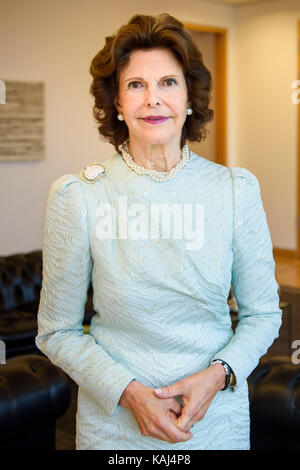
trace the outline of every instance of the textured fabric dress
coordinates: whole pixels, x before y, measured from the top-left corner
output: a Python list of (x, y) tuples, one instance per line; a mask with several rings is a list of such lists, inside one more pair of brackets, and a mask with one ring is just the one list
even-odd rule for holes
[[(247, 378), (278, 334), (282, 315), (280, 308), (271, 239), (257, 179), (247, 168), (236, 167), (231, 169), (208, 160), (191, 152), (188, 162), (169, 180), (160, 182), (132, 170), (119, 153), (102, 162), (107, 173), (92, 184), (83, 181), (78, 174), (69, 174), (59, 177), (51, 186), (48, 198), (43, 237), (43, 280), (38, 317), (37, 347), (55, 364), (63, 369), (79, 386), (76, 422), (76, 449), (143, 450), (250, 449), (250, 422)], [(117, 403), (132, 378), (154, 388), (170, 385), (208, 366), (212, 358), (221, 358), (231, 366), (237, 379), (237, 386), (217, 393), (203, 419), (193, 426), (191, 440), (174, 444), (158, 439), (142, 435), (131, 412)], [(167, 215), (152, 220), (152, 206), (175, 207), (174, 214), (193, 214), (192, 222), (198, 227), (194, 231), (194, 244), (191, 230), (180, 230), (180, 217), (174, 217), (173, 232), (163, 236)], [(82, 323), (90, 280), (93, 286), (94, 315), (88, 334), (84, 334)], [(233, 333), (227, 300), (231, 282), (239, 309), (239, 324)], [(148, 236), (152, 226), (161, 232), (159, 237)], [(145, 226), (150, 230), (145, 237)]]

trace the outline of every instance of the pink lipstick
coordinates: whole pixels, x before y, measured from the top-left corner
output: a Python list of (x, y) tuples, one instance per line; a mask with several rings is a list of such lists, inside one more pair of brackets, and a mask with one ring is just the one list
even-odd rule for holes
[(143, 118), (144, 121), (151, 124), (160, 124), (167, 121), (168, 119), (168, 117), (160, 116), (148, 116), (145, 118)]

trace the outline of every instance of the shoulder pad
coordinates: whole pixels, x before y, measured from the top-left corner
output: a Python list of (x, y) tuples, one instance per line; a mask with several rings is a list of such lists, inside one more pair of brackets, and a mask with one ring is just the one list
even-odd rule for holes
[(81, 170), (79, 175), (81, 179), (88, 183), (93, 183), (105, 175), (107, 171), (106, 167), (103, 164), (96, 162), (89, 164), (84, 168)]

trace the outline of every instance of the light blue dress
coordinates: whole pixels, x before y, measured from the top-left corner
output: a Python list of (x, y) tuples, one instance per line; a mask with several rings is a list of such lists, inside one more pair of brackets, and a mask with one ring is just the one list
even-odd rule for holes
[[(196, 450), (249, 449), (250, 434), (249, 407), (247, 378), (277, 336), (281, 323), (281, 315), (271, 239), (257, 179), (247, 168), (236, 167), (231, 169), (208, 160), (191, 152), (189, 161), (171, 180), (156, 182), (148, 175), (141, 175), (132, 170), (118, 152), (103, 162), (108, 173), (93, 183), (84, 182), (77, 174), (67, 174), (54, 181), (49, 192), (43, 237), (43, 280), (38, 317), (37, 345), (53, 363), (62, 368), (79, 386), (78, 397), (76, 449), (142, 450), (147, 449)], [(191, 440), (174, 444), (141, 434), (131, 411), (118, 404), (121, 394), (133, 378), (150, 387), (157, 388), (172, 384), (208, 366), (213, 357), (224, 359), (232, 368), (237, 378), (237, 387), (217, 392), (204, 418), (193, 426)], [(194, 208), (194, 222), (197, 226), (198, 244), (190, 244), (191, 237), (188, 231), (157, 238), (136, 238), (136, 234), (150, 214), (150, 208), (155, 204), (177, 204), (178, 214), (184, 206)], [(82, 323), (90, 279), (93, 285), (93, 301), (95, 312), (88, 334), (84, 334)], [(239, 324), (233, 334), (227, 300), (231, 282), (239, 308)], [(128, 223), (127, 238), (112, 229)], [(121, 209), (128, 208), (126, 221)], [(173, 227), (181, 228), (177, 218)]]

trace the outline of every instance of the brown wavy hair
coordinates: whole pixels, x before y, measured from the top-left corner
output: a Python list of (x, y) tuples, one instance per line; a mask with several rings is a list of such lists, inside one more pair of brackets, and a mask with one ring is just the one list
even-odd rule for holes
[(114, 104), (115, 99), (118, 95), (120, 72), (127, 63), (133, 51), (139, 49), (143, 50), (158, 48), (165, 48), (172, 52), (182, 66), (187, 86), (188, 99), (193, 109), (193, 114), (188, 116), (183, 126), (180, 145), (182, 149), (187, 140), (201, 142), (206, 136), (206, 123), (212, 120), (214, 116), (214, 111), (208, 107), (211, 99), (212, 80), (211, 73), (205, 66), (202, 59), (202, 54), (192, 36), (180, 21), (166, 13), (155, 16), (137, 14), (132, 17), (127, 24), (121, 26), (115, 35), (106, 37), (104, 46), (93, 59), (90, 66), (90, 73), (93, 78), (90, 88), (90, 93), (94, 98), (93, 115), (97, 123), (99, 132), (105, 139), (115, 146), (116, 152), (121, 153), (119, 148), (129, 137), (128, 127), (125, 122), (117, 119), (118, 112)]

